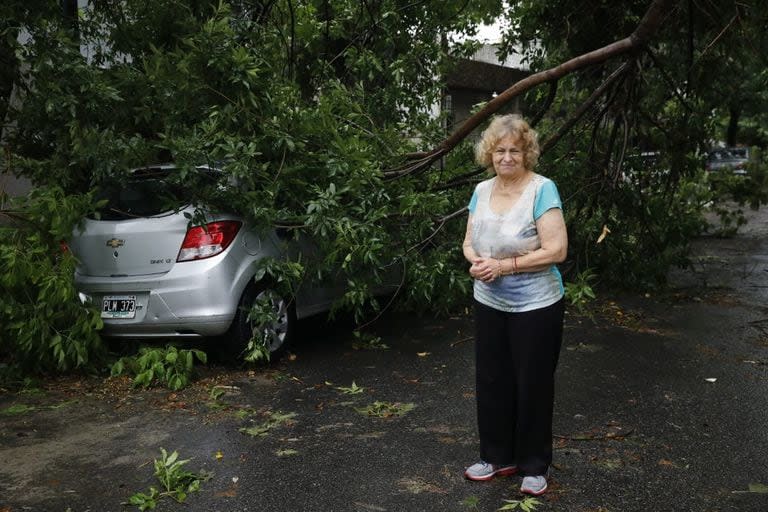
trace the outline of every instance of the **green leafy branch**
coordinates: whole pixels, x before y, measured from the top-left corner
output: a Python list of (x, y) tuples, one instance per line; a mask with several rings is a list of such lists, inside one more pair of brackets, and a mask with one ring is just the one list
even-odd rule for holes
[(111, 371), (112, 377), (128, 373), (134, 376), (133, 386), (147, 388), (157, 384), (161, 384), (174, 391), (188, 386), (194, 376), (195, 359), (202, 363), (207, 363), (207, 356), (205, 352), (195, 349), (178, 349), (170, 344), (164, 348), (143, 347), (138, 355), (123, 357), (113, 364)]
[(160, 488), (151, 485), (148, 495), (140, 492), (131, 496), (126, 504), (137, 506), (141, 511), (148, 510), (154, 510), (161, 499), (169, 497), (182, 504), (190, 493), (199, 491), (201, 483), (211, 478), (211, 474), (205, 472), (195, 473), (182, 469), (190, 460), (178, 460), (179, 454), (175, 451), (169, 455), (164, 448), (161, 448), (161, 458), (154, 460), (155, 476), (161, 484)]
[(588, 315), (587, 305), (590, 301), (595, 300), (596, 296), (592, 286), (597, 277), (590, 268), (578, 273), (573, 282), (565, 283), (565, 297), (569, 304), (575, 307), (578, 313), (584, 315)]
[(497, 510), (499, 511), (520, 510), (524, 512), (531, 512), (535, 510), (537, 506), (542, 504), (539, 500), (533, 497), (527, 497), (521, 500), (503, 500), (506, 504)]
[(348, 395), (362, 394), (366, 388), (359, 386), (353, 380), (351, 386), (347, 387), (341, 386), (334, 388), (343, 394)]
[(294, 417), (296, 417), (296, 413), (284, 413), (280, 411), (276, 411), (271, 413), (266, 421), (260, 424), (249, 427), (244, 427), (240, 429), (240, 432), (244, 433), (253, 437), (264, 437), (272, 430), (282, 425), (291, 423)]

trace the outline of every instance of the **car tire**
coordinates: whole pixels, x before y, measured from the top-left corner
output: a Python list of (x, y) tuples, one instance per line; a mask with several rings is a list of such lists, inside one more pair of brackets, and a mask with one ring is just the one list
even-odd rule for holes
[[(231, 362), (241, 359), (255, 331), (259, 331), (267, 335), (270, 356), (270, 360), (275, 360), (285, 353), (292, 340), (296, 322), (295, 303), (277, 293), (272, 287), (262, 283), (250, 286), (245, 290), (238, 305), (238, 309), (232, 324), (223, 341), (223, 348), (225, 359)], [(254, 305), (265, 298), (269, 300), (277, 316), (275, 321), (268, 325), (258, 325), (249, 318), (249, 313)]]

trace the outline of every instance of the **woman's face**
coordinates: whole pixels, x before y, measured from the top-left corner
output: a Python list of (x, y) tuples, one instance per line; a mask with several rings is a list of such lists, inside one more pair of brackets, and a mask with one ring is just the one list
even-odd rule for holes
[(494, 169), (497, 175), (501, 177), (512, 177), (525, 171), (523, 150), (518, 137), (508, 135), (500, 139), (493, 150), (492, 159)]

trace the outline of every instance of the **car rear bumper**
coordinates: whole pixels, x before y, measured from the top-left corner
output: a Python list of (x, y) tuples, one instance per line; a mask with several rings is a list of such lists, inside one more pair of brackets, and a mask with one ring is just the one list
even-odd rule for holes
[(116, 277), (87, 276), (75, 273), (75, 283), (83, 301), (89, 301), (99, 307), (106, 296), (133, 296), (136, 302), (134, 318), (104, 318), (103, 335), (110, 337), (135, 338), (190, 338), (221, 335), (228, 329), (235, 315), (241, 294), (251, 274), (246, 266), (239, 267), (226, 257), (215, 257), (210, 259), (178, 263), (167, 273), (152, 275)]

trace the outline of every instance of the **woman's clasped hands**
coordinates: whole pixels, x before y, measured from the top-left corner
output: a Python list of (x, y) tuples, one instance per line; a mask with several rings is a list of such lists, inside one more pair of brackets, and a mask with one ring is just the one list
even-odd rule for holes
[(501, 275), (501, 266), (500, 261), (494, 258), (487, 258), (479, 257), (472, 260), (472, 264), (469, 270), (470, 275), (475, 279), (485, 282), (492, 282)]

